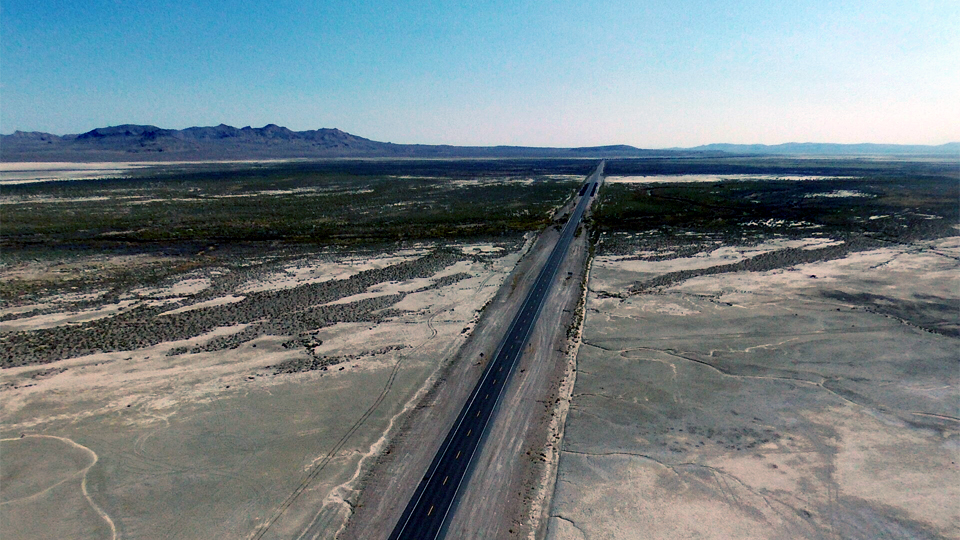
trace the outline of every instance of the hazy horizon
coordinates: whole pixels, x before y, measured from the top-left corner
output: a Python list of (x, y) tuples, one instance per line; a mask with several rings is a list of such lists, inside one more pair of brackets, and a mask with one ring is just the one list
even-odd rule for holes
[(5, 1), (0, 17), (2, 65), (0, 134), (18, 130), (70, 134), (118, 124), (148, 124), (171, 129), (226, 124), (238, 127), (276, 124), (298, 131), (329, 127), (381, 142), (485, 146), (504, 145), (571, 147), (625, 144), (643, 148), (689, 147), (714, 143), (774, 145), (791, 142), (937, 145), (960, 140), (960, 72), (953, 67), (960, 45), (960, 3), (944, 1), (872, 3), (870, 7), (822, 1), (726, 4), (719, 2), (658, 2), (629, 6), (614, 2), (483, 2), (465, 6), (428, 3), (271, 2), (238, 5), (227, 13), (203, 3), (162, 2), (130, 4), (105, 1), (61, 4)]
[[(668, 147), (645, 147), (651, 150), (664, 150), (694, 148), (702, 146), (779, 146), (805, 144), (816, 145), (848, 145), (855, 146), (859, 145), (924, 146), (940, 146), (960, 143), (960, 140), (929, 144), (897, 143), (874, 143), (867, 141), (851, 143), (834, 143), (830, 141), (787, 141), (780, 143), (731, 143), (720, 141), (685, 147), (676, 146)], [(153, 125), (151, 124), (118, 124), (110, 126), (99, 126), (82, 132), (70, 133), (54, 133), (46, 132), (60, 137), (80, 135), (97, 129), (115, 127), (122, 125)], [(219, 125), (205, 126), (188, 126), (181, 128), (172, 128), (164, 126), (152, 126), (162, 129), (211, 128)], [(272, 123), (261, 126), (228, 126), (233, 128), (242, 129), (250, 128), (257, 129), (262, 129), (270, 125), (277, 125)], [(618, 146), (626, 143), (610, 143), (598, 145), (590, 145), (587, 147), (610, 146)], [(449, 145), (443, 141), (430, 143), (408, 143), (411, 144), (438, 145)], [(296, 131), (305, 131), (325, 129), (340, 129), (335, 127), (325, 127), (319, 128), (309, 128), (305, 130), (293, 130)], [(468, 146), (492, 147), (502, 145), (461, 145)], [(534, 147), (538, 146), (547, 147), (542, 145), (504, 145), (508, 146), (527, 146)], [(370, 139), (362, 134), (350, 133), (355, 136)], [(10, 136), (15, 132), (5, 133), (0, 132), (0, 135)], [(394, 141), (375, 141), (379, 142), (396, 142)], [(27, 132), (26, 130), (14, 130), (16, 131)], [(278, 126), (284, 128), (288, 126)]]

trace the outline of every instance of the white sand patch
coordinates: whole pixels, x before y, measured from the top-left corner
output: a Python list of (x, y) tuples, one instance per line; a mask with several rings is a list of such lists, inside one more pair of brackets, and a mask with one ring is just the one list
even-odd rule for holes
[(169, 287), (161, 288), (143, 288), (133, 289), (132, 293), (142, 297), (163, 298), (190, 296), (198, 293), (210, 287), (212, 283), (210, 279), (206, 278), (189, 278), (180, 281)]
[[(29, 380), (30, 384), (17, 384), (18, 388), (4, 392), (4, 409), (6, 414), (13, 415), (30, 402), (53, 395), (65, 405), (85, 403), (95, 394), (101, 402), (100, 408), (86, 409), (68, 417), (44, 416), (12, 426), (23, 429), (53, 421), (91, 416), (123, 408), (131, 404), (140, 404), (150, 411), (168, 408), (180, 403), (198, 400), (222, 386), (222, 379), (236, 380), (263, 365), (288, 358), (298, 353), (278, 347), (252, 348), (248, 346), (228, 351), (229, 355), (219, 352), (167, 356), (166, 352), (172, 348), (198, 346), (216, 338), (240, 332), (250, 325), (240, 324), (218, 328), (190, 339), (162, 343), (138, 350), (100, 353), (54, 362), (43, 366), (24, 366), (5, 369), (4, 373), (8, 381)], [(66, 370), (54, 376), (36, 379), (26, 378), (32, 373), (49, 368)], [(142, 421), (155, 422), (157, 417), (149, 416)]]
[(137, 303), (133, 300), (124, 300), (119, 302), (98, 307), (94, 309), (72, 312), (62, 312), (40, 315), (7, 321), (0, 323), (4, 332), (30, 331), (51, 328), (64, 325), (88, 322), (112, 316)]
[(366, 258), (354, 257), (349, 257), (333, 261), (324, 261), (315, 259), (305, 260), (286, 266), (283, 271), (271, 274), (262, 279), (249, 282), (238, 288), (238, 292), (248, 293), (295, 288), (304, 285), (347, 279), (363, 271), (368, 270), (380, 269), (416, 259), (426, 253), (424, 249), (403, 250), (392, 256)]
[(781, 219), (769, 218), (771, 219), (757, 221), (753, 220), (743, 223), (744, 226), (748, 226), (772, 228), (783, 228), (785, 227), (799, 229), (814, 229), (821, 228), (824, 226), (804, 221), (793, 221)]
[(132, 205), (137, 204), (135, 205), (154, 203), (183, 202), (188, 203), (205, 202), (204, 198), (197, 197), (195, 198), (154, 198), (133, 200), (128, 203)]
[(613, 183), (696, 183), (730, 181), (763, 180), (780, 180), (795, 181), (854, 178), (847, 176), (777, 175), (749, 174), (683, 174), (681, 175), (645, 175), (623, 176), (606, 176), (603, 181)]
[[(412, 324), (408, 321), (389, 322), (373, 325), (366, 323), (339, 323), (318, 330), (315, 337), (324, 342), (313, 350), (319, 356), (339, 356), (356, 354), (363, 351), (369, 351), (400, 344), (413, 345), (430, 337), (431, 333), (429, 327), (424, 324)], [(392, 353), (380, 355), (374, 359), (391, 363), (395, 360)]]
[(452, 180), (448, 185), (455, 187), (486, 186), (497, 185), (531, 185), (536, 180), (533, 178), (500, 177), (502, 178), (476, 178)]
[[(538, 178), (526, 177), (481, 177), (479, 178), (457, 179), (451, 179), (446, 185), (453, 187), (485, 186), (496, 185), (529, 185), (538, 180)], [(544, 177), (539, 177), (540, 181), (544, 179), (562, 181), (581, 181), (584, 177), (580, 175), (549, 175)], [(388, 177), (404, 180), (437, 180), (437, 177), (431, 177), (404, 175), (393, 175)]]
[(0, 162), (0, 185), (9, 185), (50, 181), (77, 180), (91, 180), (124, 176), (135, 170), (154, 167), (168, 167), (181, 165), (226, 164), (282, 163), (300, 161), (296, 159), (274, 159), (272, 160), (235, 160), (148, 162), (92, 162), (88, 163), (76, 162)]
[(960, 284), (959, 264), (955, 258), (937, 253), (941, 250), (948, 255), (958, 239), (952, 238), (926, 243), (928, 247), (937, 247), (936, 251), (929, 249), (914, 251), (907, 247), (888, 248), (852, 253), (841, 259), (804, 264), (785, 269), (779, 269), (766, 272), (742, 272), (693, 278), (670, 289), (691, 294), (723, 294), (723, 300), (734, 302), (756, 295), (778, 297), (788, 292), (794, 294), (815, 284), (846, 282), (853, 278), (862, 283), (871, 283), (870, 288), (861, 292), (910, 299), (913, 291), (953, 299)]
[(804, 195), (804, 198), (871, 198), (876, 197), (873, 195), (854, 190), (835, 190), (830, 192), (812, 193)]
[(928, 245), (932, 248), (942, 252), (950, 253), (956, 256), (960, 256), (960, 236), (953, 237), (949, 237), (931, 241)]
[(778, 239), (765, 242), (756, 246), (725, 246), (709, 251), (702, 252), (692, 257), (687, 257), (658, 261), (630, 260), (623, 260), (622, 256), (609, 257), (605, 256), (596, 257), (596, 264), (603, 268), (615, 268), (622, 271), (650, 274), (663, 274), (676, 271), (700, 269), (716, 266), (736, 263), (761, 254), (789, 248), (814, 249), (828, 245), (832, 245), (832, 240), (822, 238)]
[(95, 196), (88, 197), (65, 198), (47, 197), (31, 197), (27, 198), (21, 197), (4, 197), (0, 198), (0, 205), (33, 204), (65, 203), (88, 202), (95, 202), (109, 200), (115, 200), (117, 197)]
[(283, 190), (262, 190), (254, 192), (237, 194), (230, 194), (206, 196), (205, 198), (214, 199), (241, 198), (245, 198), (263, 196), (310, 194), (320, 191), (318, 188), (308, 187), (302, 188), (294, 188)]
[(467, 254), (476, 254), (481, 253), (485, 254), (501, 252), (504, 248), (488, 243), (482, 243), (480, 244), (474, 244), (461, 246), (462, 251)]
[(160, 315), (169, 315), (191, 311), (201, 309), (223, 305), (240, 302), (246, 298), (245, 296), (228, 295), (226, 296), (202, 302), (161, 313)]
[(491, 277), (487, 275), (463, 280), (451, 286), (409, 294), (392, 307), (400, 310), (417, 312), (429, 309), (432, 306), (442, 303), (451, 303), (455, 306), (446, 318), (465, 319), (471, 318), (474, 312), (466, 309), (468, 305), (460, 303), (469, 297), (478, 293), (484, 294), (497, 291), (503, 280), (503, 276)]
[(448, 303), (452, 305), (447, 318), (462, 320), (473, 319), (477, 309), (469, 300), (476, 297), (489, 297), (496, 293), (521, 256), (529, 247), (529, 241), (522, 249), (497, 259), (491, 264), (484, 264), (462, 261), (445, 269), (430, 279), (462, 272), (468, 273), (474, 276), (446, 287), (409, 294), (392, 307), (402, 311), (421, 312), (435, 305)]
[(132, 170), (145, 167), (145, 164), (121, 163), (69, 163), (58, 162), (54, 163), (0, 163), (0, 185), (10, 185), (52, 181), (75, 180), (86, 180), (118, 177), (127, 174)]
[(469, 261), (458, 261), (452, 265), (448, 266), (437, 273), (429, 279), (433, 280), (460, 273), (470, 273), (475, 272), (478, 268), (482, 268), (483, 265)]
[(346, 304), (377, 297), (384, 296), (413, 291), (430, 286), (436, 279), (462, 272), (466, 272), (472, 269), (472, 264), (468, 261), (460, 261), (445, 268), (430, 278), (417, 278), (400, 282), (393, 281), (389, 282), (383, 282), (370, 286), (366, 292), (353, 295), (339, 299), (324, 305), (331, 305)]
[(645, 258), (664, 256), (674, 253), (674, 251), (663, 250), (663, 252), (652, 250), (641, 250), (629, 255), (603, 256), (604, 260), (610, 263), (627, 259), (634, 259), (638, 257)]

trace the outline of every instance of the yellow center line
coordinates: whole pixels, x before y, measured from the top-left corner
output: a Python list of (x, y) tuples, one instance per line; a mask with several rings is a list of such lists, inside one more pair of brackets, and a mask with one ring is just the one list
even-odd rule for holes
[(459, 450), (456, 455), (455, 459), (458, 459), (461, 454), (461, 453)]
[(442, 485), (445, 485), (447, 482), (449, 478), (448, 476), (446, 477), (445, 477), (442, 483)]
[(433, 507), (432, 505), (428, 511), (427, 517), (431, 515), (433, 510), (434, 510), (434, 505)]

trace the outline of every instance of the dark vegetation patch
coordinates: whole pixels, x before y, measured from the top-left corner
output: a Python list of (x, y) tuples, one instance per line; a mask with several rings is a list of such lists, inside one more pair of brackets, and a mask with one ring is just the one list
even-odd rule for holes
[[(844, 258), (848, 253), (960, 234), (960, 173), (954, 163), (847, 160), (794, 160), (777, 158), (753, 160), (731, 159), (685, 163), (681, 160), (621, 160), (607, 164), (608, 174), (735, 174), (853, 176), (800, 180), (733, 179), (698, 183), (607, 184), (604, 188), (593, 214), (600, 254), (655, 260), (689, 257), (727, 245), (748, 246), (775, 239), (821, 238), (834, 244), (810, 249), (780, 249), (734, 263), (666, 273), (634, 284), (626, 294), (654, 293), (694, 277), (732, 272), (761, 272), (808, 263)], [(827, 291), (823, 295), (950, 337), (960, 333), (960, 304), (954, 299), (931, 297), (895, 301), (881, 296)]]
[[(571, 194), (580, 181), (550, 178), (557, 175), (586, 175), (594, 163), (581, 160), (505, 160), (495, 161), (326, 162), (212, 168), (199, 166), (157, 170), (124, 178), (84, 181), (51, 182), (4, 186), (3, 195), (23, 202), (5, 205), (0, 245), (5, 250), (42, 246), (69, 249), (176, 249), (176, 245), (195, 249), (209, 243), (281, 242), (332, 245), (361, 245), (386, 242), (499, 236), (542, 228), (549, 223), (551, 211)], [(42, 202), (42, 198), (57, 198), (60, 202)]]
[(331, 366), (336, 365), (342, 362), (349, 361), (386, 354), (395, 351), (411, 347), (408, 345), (393, 345), (379, 348), (379, 349), (360, 352), (355, 354), (330, 356), (318, 356), (310, 349), (311, 353), (308, 358), (297, 358), (286, 361), (276, 365), (266, 366), (266, 369), (272, 370), (274, 374), (288, 374), (319, 370), (326, 371)]
[[(955, 234), (960, 215), (958, 179), (948, 177), (912, 177), (904, 178), (804, 180), (800, 181), (757, 180), (677, 184), (614, 184), (605, 186), (594, 216), (595, 223), (605, 232), (632, 231), (657, 231), (656, 237), (644, 243), (651, 248), (688, 244), (706, 236), (732, 243), (773, 237), (808, 237), (814, 234), (839, 239), (862, 236), (890, 242), (906, 242)], [(859, 196), (835, 196), (843, 192), (853, 192)]]
[(855, 239), (845, 243), (809, 250), (790, 248), (765, 253), (734, 263), (703, 268), (670, 272), (636, 284), (630, 288), (629, 292), (636, 293), (651, 289), (666, 287), (698, 276), (747, 271), (752, 272), (763, 272), (783, 267), (841, 258), (850, 252), (879, 247), (879, 243), (861, 239)]
[[(442, 269), (467, 258), (460, 250), (440, 248), (414, 260), (403, 262), (384, 268), (363, 271), (343, 280), (303, 285), (289, 289), (246, 293), (243, 301), (172, 314), (161, 315), (171, 309), (170, 305), (156, 306), (142, 305), (110, 317), (79, 324), (0, 335), (0, 366), (7, 367), (46, 363), (99, 352), (130, 351), (169, 341), (188, 339), (219, 328), (243, 324), (248, 325), (238, 333), (217, 337), (198, 346), (173, 348), (169, 354), (192, 353), (236, 348), (263, 335), (286, 335), (299, 336), (339, 322), (382, 322), (398, 314), (388, 309), (409, 293), (380, 296), (342, 304), (329, 304), (339, 299), (362, 293), (378, 283), (431, 277)], [(452, 284), (471, 276), (464, 272), (438, 279), (414, 293)], [(216, 294), (207, 292), (198, 296), (198, 301)]]
[[(593, 217), (603, 240), (600, 245), (602, 254), (622, 256), (645, 251), (634, 258), (657, 260), (692, 256), (725, 245), (750, 245), (776, 238), (821, 237), (838, 243), (815, 249), (781, 249), (734, 263), (666, 273), (632, 285), (627, 294), (653, 292), (698, 276), (747, 271), (758, 272), (841, 258), (852, 252), (878, 248), (891, 243), (904, 243), (956, 235), (960, 221), (960, 184), (956, 178), (927, 176), (904, 178), (871, 178), (792, 181), (731, 181), (691, 184), (607, 185)], [(870, 310), (946, 335), (958, 335), (960, 306), (954, 301), (940, 298), (890, 304), (876, 298), (847, 299)], [(858, 196), (823, 196), (853, 194)]]
[[(630, 255), (642, 251), (650, 252), (636, 258), (659, 260), (689, 256), (720, 245), (754, 245), (773, 238), (821, 237), (847, 242), (846, 250), (868, 248), (883, 242), (899, 243), (955, 235), (960, 221), (960, 176), (954, 164), (946, 162), (764, 158), (760, 159), (732, 158), (693, 160), (612, 160), (605, 169), (609, 175), (695, 174), (761, 174), (775, 176), (807, 175), (829, 177), (812, 180), (775, 180), (737, 179), (696, 183), (605, 184), (594, 211), (593, 221), (601, 238), (600, 255)], [(808, 262), (809, 255), (795, 250), (743, 263), (768, 267), (775, 257), (785, 265)], [(723, 271), (738, 271), (746, 268), (732, 266)]]
[[(234, 349), (265, 335), (303, 338), (320, 328), (342, 322), (380, 323), (402, 314), (392, 307), (408, 293), (392, 294), (340, 304), (330, 303), (365, 291), (379, 283), (427, 278), (460, 260), (488, 262), (523, 246), (523, 233), (548, 227), (556, 208), (569, 198), (596, 163), (588, 160), (525, 160), (395, 161), (374, 160), (309, 163), (168, 166), (112, 179), (3, 185), (3, 226), (0, 232), (3, 266), (9, 269), (22, 264), (49, 268), (48, 277), (0, 280), (0, 307), (47, 303), (51, 305), (4, 316), (5, 321), (52, 313), (82, 311), (133, 299), (134, 305), (110, 317), (34, 331), (0, 332), (0, 367), (48, 363), (94, 353), (136, 350), (166, 342), (191, 339), (217, 329), (244, 325), (234, 333), (170, 349), (167, 354), (174, 355)], [(411, 248), (430, 250), (425, 256), (340, 280), (269, 291), (238, 293), (240, 285), (281, 271), (292, 262), (381, 255)], [(204, 291), (169, 300), (143, 290), (163, 289), (186, 278), (205, 278), (212, 284)], [(244, 300), (177, 313), (163, 313), (230, 294), (244, 294)], [(475, 241), (489, 242), (500, 248), (497, 253), (462, 253), (457, 244)], [(438, 278), (415, 292), (452, 285), (472, 276), (461, 273)], [(291, 344), (301, 349), (311, 366), (330, 365), (315, 358), (313, 346)], [(143, 255), (127, 266), (109, 262), (110, 256)]]
[[(74, 325), (0, 335), (0, 366), (40, 364), (97, 352), (125, 351), (194, 337), (224, 326), (247, 325), (241, 332), (171, 351), (177, 354), (234, 348), (263, 335), (301, 336), (336, 322), (377, 322), (398, 314), (392, 308), (403, 293), (332, 306), (327, 303), (363, 292), (376, 283), (428, 277), (459, 260), (489, 260), (492, 255), (463, 253), (449, 242), (487, 240), (511, 252), (521, 245), (523, 232), (549, 226), (553, 209), (572, 196), (595, 162), (586, 160), (482, 160), (473, 161), (341, 161), (271, 165), (193, 166), (146, 171), (127, 178), (4, 186), (0, 196), (22, 202), (4, 205), (0, 242), (5, 267), (33, 261), (83, 261), (95, 256), (150, 254), (164, 257), (128, 267), (101, 267), (96, 264), (66, 272), (61, 280), (0, 280), (0, 301), (5, 307), (31, 304), (62, 293), (99, 292), (99, 297), (3, 317), (7, 320), (65, 310), (77, 311), (118, 302), (137, 288), (165, 287), (186, 277), (205, 277), (212, 287), (191, 297), (161, 306), (139, 305), (111, 317)], [(960, 178), (941, 164), (832, 160), (736, 159), (608, 161), (607, 174), (801, 174), (859, 176), (855, 178), (808, 181), (726, 181), (701, 184), (606, 185), (598, 195), (592, 233), (602, 238), (599, 254), (653, 251), (663, 258), (688, 256), (718, 244), (749, 244), (770, 238), (819, 236), (844, 241), (841, 245), (812, 250), (783, 250), (705, 272), (765, 269), (840, 256), (852, 249), (954, 234), (960, 219)], [(240, 284), (278, 270), (296, 258), (366, 253), (372, 256), (415, 246), (433, 246), (427, 256), (342, 280), (275, 291), (249, 293), (239, 302), (168, 315), (160, 313), (235, 292)], [(695, 275), (677, 272), (638, 286), (638, 290), (660, 287)], [(865, 194), (856, 198), (811, 196), (842, 190)], [(449, 285), (468, 276), (462, 273), (435, 281), (430, 287)], [(575, 175), (570, 180), (551, 178), (556, 175)]]
[(867, 158), (794, 158), (781, 156), (765, 157), (734, 156), (702, 158), (695, 157), (619, 159), (608, 161), (604, 173), (609, 176), (703, 174), (752, 174), (794, 176), (827, 176), (905, 178), (918, 176), (957, 177), (958, 172), (955, 160), (926, 160), (892, 159), (879, 160)]

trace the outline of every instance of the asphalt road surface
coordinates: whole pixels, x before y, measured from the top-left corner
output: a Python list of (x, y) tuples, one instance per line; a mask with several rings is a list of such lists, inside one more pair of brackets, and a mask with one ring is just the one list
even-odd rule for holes
[(507, 384), (515, 366), (522, 354), (561, 264), (565, 257), (591, 197), (596, 193), (604, 167), (603, 161), (588, 178), (577, 205), (563, 229), (557, 243), (501, 342), (492, 360), (464, 406), (389, 538), (393, 540), (433, 540), (444, 533), (448, 515), (455, 506), (459, 494), (470, 474), (474, 456), (482, 443), (487, 427), (494, 416), (503, 390)]

